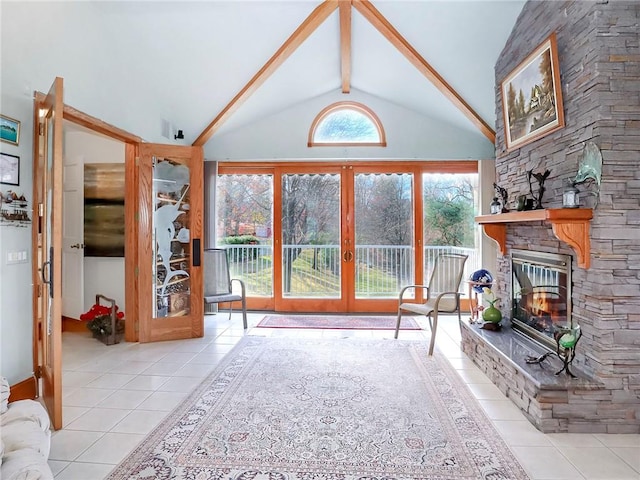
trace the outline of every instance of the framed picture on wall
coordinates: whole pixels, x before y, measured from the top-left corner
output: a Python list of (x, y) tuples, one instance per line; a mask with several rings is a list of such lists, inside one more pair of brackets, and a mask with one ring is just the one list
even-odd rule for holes
[(555, 33), (553, 33), (525, 59), (501, 82), (501, 86), (506, 145), (508, 150), (518, 148), (563, 127), (564, 119), (559, 66)]
[(1, 141), (15, 145), (19, 145), (20, 129), (20, 121), (14, 119), (0, 114), (0, 139)]
[(5, 184), (18, 186), (20, 178), (20, 159), (18, 156), (2, 153), (0, 153), (0, 183)]

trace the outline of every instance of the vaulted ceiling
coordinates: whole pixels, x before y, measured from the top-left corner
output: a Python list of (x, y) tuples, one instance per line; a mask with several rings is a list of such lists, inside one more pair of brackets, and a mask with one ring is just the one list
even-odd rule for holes
[[(65, 102), (148, 139), (158, 140), (138, 127), (144, 117), (140, 104), (184, 131), (186, 143), (202, 142), (329, 93), (349, 90), (367, 94), (437, 121), (490, 137), (495, 121), (494, 65), (525, 2), (521, 0), (363, 1), (239, 1), (228, 0), (195, 2), (170, 1), (64, 2), (2, 2), (2, 92), (46, 89), (54, 75), (65, 76)], [(31, 35), (16, 25), (15, 20), (28, 18), (33, 31), (43, 31), (43, 36)], [(29, 65), (33, 57), (45, 56), (38, 68)], [(97, 97), (102, 102), (98, 113), (93, 105)], [(341, 94), (346, 101), (351, 94)]]

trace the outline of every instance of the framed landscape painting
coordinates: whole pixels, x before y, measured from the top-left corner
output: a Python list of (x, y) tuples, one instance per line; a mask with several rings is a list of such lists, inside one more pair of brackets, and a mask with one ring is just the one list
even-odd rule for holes
[(564, 121), (559, 66), (555, 34), (552, 34), (524, 60), (502, 81), (501, 86), (506, 147), (509, 151), (527, 144), (564, 126)]
[(0, 115), (0, 139), (1, 141), (15, 145), (19, 145), (20, 129), (20, 122), (12, 118), (2, 115)]

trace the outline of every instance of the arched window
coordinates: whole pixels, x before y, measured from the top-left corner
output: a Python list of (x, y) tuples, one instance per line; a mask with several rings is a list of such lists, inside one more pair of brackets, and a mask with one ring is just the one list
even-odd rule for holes
[(309, 133), (308, 146), (386, 146), (386, 140), (384, 130), (378, 118), (373, 111), (364, 105), (356, 102), (339, 102), (328, 106), (317, 115), (312, 124)]

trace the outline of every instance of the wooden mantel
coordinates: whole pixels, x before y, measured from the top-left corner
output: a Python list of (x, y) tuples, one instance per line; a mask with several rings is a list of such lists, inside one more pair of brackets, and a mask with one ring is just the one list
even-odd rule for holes
[(590, 268), (590, 243), (589, 228), (593, 213), (592, 209), (582, 208), (578, 209), (570, 208), (561, 208), (559, 209), (546, 209), (479, 216), (475, 217), (475, 221), (483, 226), (485, 234), (497, 242), (501, 254), (504, 255), (506, 250), (506, 224), (527, 222), (542, 221), (551, 223), (553, 232), (557, 238), (571, 246), (577, 255), (578, 265), (583, 268)]

